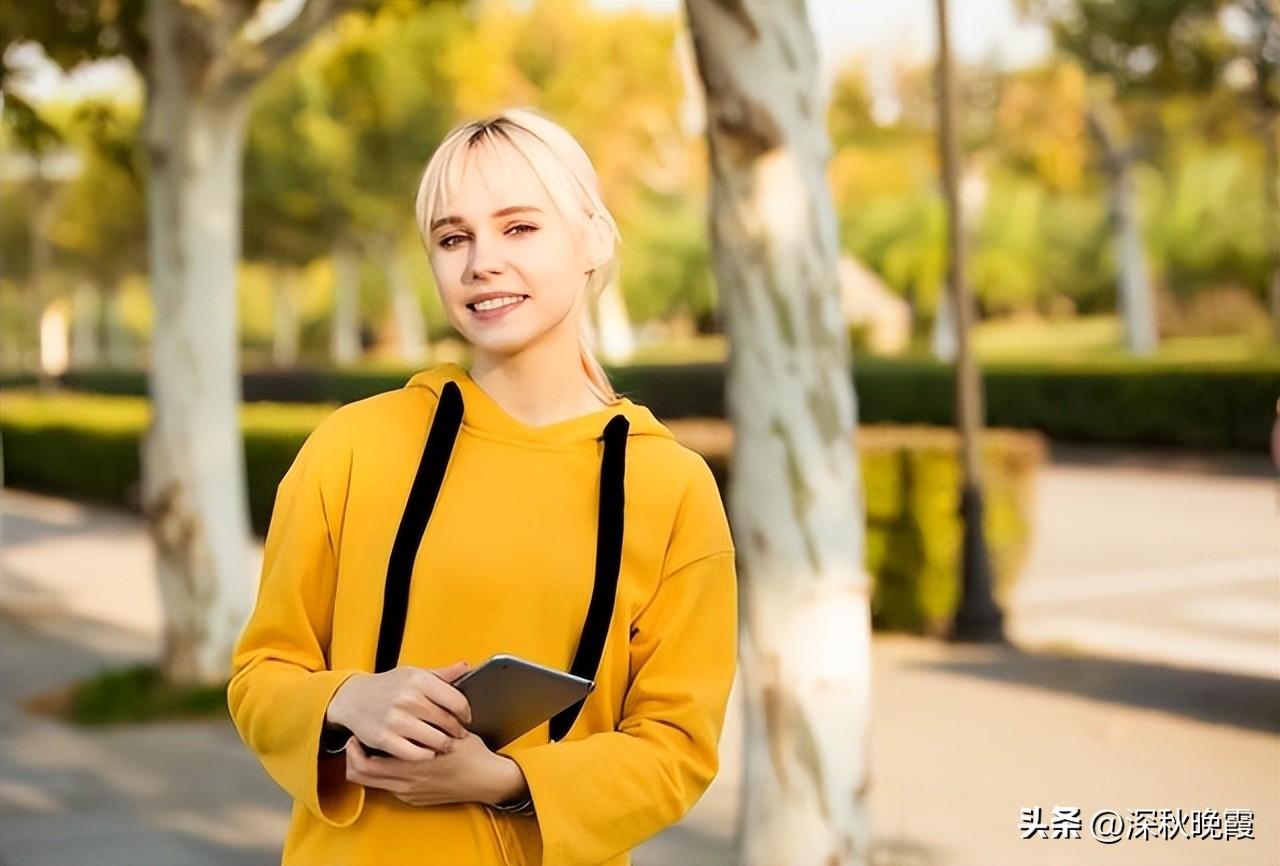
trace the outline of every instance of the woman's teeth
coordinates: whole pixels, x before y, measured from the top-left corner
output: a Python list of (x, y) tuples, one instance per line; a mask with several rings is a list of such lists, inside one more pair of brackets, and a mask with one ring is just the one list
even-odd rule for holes
[(523, 300), (525, 296), (506, 296), (506, 297), (491, 299), (479, 302), (468, 306), (474, 310), (481, 311), (495, 309), (517, 303)]

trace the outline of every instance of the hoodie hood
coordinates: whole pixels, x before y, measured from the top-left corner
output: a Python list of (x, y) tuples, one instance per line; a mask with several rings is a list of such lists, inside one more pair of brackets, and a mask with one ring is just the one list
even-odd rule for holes
[(675, 439), (670, 430), (658, 420), (647, 407), (633, 403), (629, 398), (623, 397), (616, 403), (586, 414), (541, 426), (531, 426), (512, 416), (472, 379), (468, 372), (455, 362), (445, 362), (414, 374), (404, 387), (409, 388), (422, 387), (428, 389), (438, 400), (446, 382), (453, 381), (458, 385), (463, 399), (464, 408), (463, 421), (467, 426), (503, 439), (548, 445), (568, 445), (600, 439), (608, 422), (618, 414), (628, 418), (628, 436), (648, 435)]

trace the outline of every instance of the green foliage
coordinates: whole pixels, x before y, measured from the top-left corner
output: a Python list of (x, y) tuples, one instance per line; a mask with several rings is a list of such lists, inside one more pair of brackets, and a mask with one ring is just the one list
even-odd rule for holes
[[(1226, 357), (1221, 340), (1185, 340), (1181, 353), (1140, 360), (1087, 346), (1058, 360), (1035, 360), (1038, 356), (1009, 339), (983, 367), (989, 425), (1037, 429), (1053, 440), (1137, 445), (1173, 445), (1266, 452), (1277, 396), (1280, 392), (1280, 355)], [(852, 374), (862, 423), (951, 425), (954, 378), (950, 367), (928, 358), (857, 357)], [(708, 360), (679, 363), (652, 363), (606, 368), (618, 390), (651, 407), (660, 418), (724, 417), (724, 370), (722, 344), (702, 350)], [(247, 374), (244, 389), (247, 400), (344, 403), (403, 386), (413, 370), (385, 369)], [(74, 388), (140, 395), (147, 393), (143, 375), (104, 371), (67, 374), (62, 381)], [(18, 416), (11, 406), (26, 405), (12, 392), (6, 392), (0, 419)], [(1029, 330), (1027, 340), (1043, 340), (1038, 331)], [(246, 413), (257, 412), (261, 402), (246, 405)]]
[(619, 228), (627, 242), (621, 257), (621, 282), (629, 314), (635, 322), (665, 320), (684, 311), (697, 319), (714, 309), (716, 293), (704, 236), (705, 212), (688, 196), (674, 196), (642, 191), (630, 213), (630, 218)]
[[(955, 435), (946, 429), (862, 427), (856, 438), (866, 493), (868, 569), (878, 578), (873, 605), (878, 626), (931, 631), (953, 613), (958, 591), (956, 501), (959, 477)], [(138, 444), (146, 423), (146, 402), (142, 398), (65, 395), (42, 397), (32, 392), (8, 392), (0, 408), (0, 433), (3, 437), (6, 484), (137, 508)], [(1025, 556), (1030, 529), (1029, 478), (1044, 453), (1039, 436), (1009, 431), (989, 431), (984, 436), (983, 453), (988, 465), (986, 528), (1001, 593), (1010, 585)], [(265, 534), (278, 485), (308, 434), (333, 406), (258, 404), (245, 407), (243, 419), (252, 526), (257, 533)], [(137, 718), (177, 711), (186, 706), (212, 707), (212, 695), (167, 695), (148, 670), (137, 669), (90, 683), (81, 699), (84, 717), (117, 720), (130, 711), (130, 700), (138, 703)], [(729, 425), (720, 419), (669, 420), (676, 437), (704, 455), (722, 487), (727, 486), (732, 439)], [(129, 700), (115, 698), (113, 690), (132, 696)]]
[[(867, 568), (876, 578), (871, 604), (873, 624), (878, 628), (941, 633), (955, 614), (961, 599), (960, 564), (963, 528), (958, 515), (961, 472), (957, 434), (940, 428), (895, 428), (864, 427), (857, 440), (863, 471), (867, 517)], [(1005, 430), (988, 430), (983, 433), (981, 450), (984, 467), (984, 535), (989, 546), (997, 601), (1007, 607), (1015, 580), (1025, 561), (1031, 536), (1033, 474), (1043, 459), (1043, 443), (1035, 435)]]
[[(941, 634), (959, 606), (961, 580), (959, 571), (962, 531), (958, 510), (961, 473), (958, 436), (950, 429), (920, 426), (869, 425), (858, 428), (856, 439), (866, 512), (865, 565), (873, 580), (872, 619), (875, 628)], [(1028, 554), (1032, 528), (1034, 472), (1044, 460), (1044, 440), (1032, 432), (987, 429), (981, 438), (985, 489), (984, 534), (990, 550), (997, 600), (1005, 605)], [(726, 496), (733, 436), (728, 423), (709, 419), (669, 420), (668, 424), (677, 437), (704, 456)]]
[(73, 687), (67, 712), (67, 721), (86, 726), (102, 726), (114, 724), (143, 722), (164, 719), (224, 718), (228, 716), (225, 684), (217, 686), (179, 686), (167, 682), (158, 668), (152, 665), (138, 665), (127, 668), (101, 671), (97, 676), (78, 683)]
[[(38, 393), (10, 390), (0, 402), (0, 430), (4, 443), (4, 476), (6, 484), (136, 510), (140, 508), (140, 442), (150, 418), (149, 404), (145, 398), (68, 394), (41, 397)], [(249, 489), (250, 519), (256, 532), (265, 532), (277, 486), (308, 433), (334, 407), (326, 405), (257, 403), (244, 406), (241, 415)]]

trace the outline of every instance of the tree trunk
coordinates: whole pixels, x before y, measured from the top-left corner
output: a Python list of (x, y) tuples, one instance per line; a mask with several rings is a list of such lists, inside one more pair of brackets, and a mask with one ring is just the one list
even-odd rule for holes
[(393, 240), (385, 243), (385, 264), (396, 328), (397, 349), (400, 360), (410, 364), (420, 364), (428, 357), (425, 317), (397, 244)]
[(123, 293), (121, 281), (117, 279), (104, 288), (105, 295), (101, 310), (102, 319), (101, 324), (107, 366), (121, 368), (134, 366), (135, 361), (131, 337), (124, 326), (123, 305)]
[(1251, 58), (1254, 74), (1257, 118), (1264, 149), (1263, 184), (1264, 212), (1263, 227), (1268, 270), (1266, 287), (1274, 341), (1280, 342), (1280, 149), (1278, 119), (1280, 115), (1280, 94), (1276, 90), (1277, 64), (1273, 51), (1280, 43), (1280, 4), (1275, 0), (1254, 0), (1244, 5), (1245, 12), (1251, 17), (1254, 33)]
[(68, 334), (69, 328), (67, 304), (64, 299), (57, 299), (48, 304), (41, 313), (39, 321), (40, 376), (50, 384), (67, 370), (69, 361), (69, 345)]
[(249, 106), (248, 95), (210, 94), (200, 88), (199, 53), (190, 51), (188, 21), (176, 3), (152, 2), (150, 20), (151, 73), (146, 128), (149, 181), (147, 185), (151, 291), (155, 311), (150, 378), (152, 418), (143, 447), (143, 505), (155, 546), (159, 586), (166, 617), (163, 669), (171, 681), (214, 683), (225, 677), (234, 644), (255, 596), (247, 556), (248, 523), (243, 442), (238, 422), (241, 395), (237, 351), (236, 270), (240, 249), (241, 166), (244, 127)]
[(339, 366), (355, 363), (360, 358), (361, 352), (359, 305), (359, 262), (357, 251), (348, 243), (339, 242), (333, 250), (333, 305), (331, 322), (330, 345), (331, 360), (334, 365)]
[(616, 269), (614, 276), (603, 288), (594, 306), (598, 324), (596, 334), (600, 352), (603, 359), (612, 364), (625, 364), (631, 360), (635, 349), (635, 339), (622, 291), (618, 273)]
[(710, 227), (713, 262), (728, 334), (727, 405), (735, 430), (729, 503), (742, 569), (741, 677), (747, 703), (744, 776), (737, 862), (745, 864), (861, 864), (868, 859), (869, 587), (863, 564), (863, 506), (854, 438), (855, 404), (839, 294), (836, 218), (825, 172), (830, 153), (817, 74), (817, 53), (804, 4), (746, 0), (685, 0), (698, 67), (706, 92), (707, 130), (712, 172)]
[(100, 299), (100, 293), (92, 282), (85, 278), (77, 280), (72, 299), (72, 327), (71, 360), (74, 367), (80, 368), (91, 367), (100, 363), (101, 357), (100, 332), (98, 327)]
[(1124, 320), (1128, 349), (1136, 355), (1149, 355), (1156, 351), (1158, 342), (1147, 259), (1142, 233), (1139, 205), (1131, 171), (1132, 155), (1128, 150), (1120, 147), (1100, 108), (1095, 105), (1086, 109), (1086, 120), (1103, 153), (1103, 164), (1108, 180), (1110, 222), (1114, 251), (1119, 270), (1118, 303)]
[(46, 322), (46, 281), (52, 254), (49, 238), (50, 228), (55, 209), (52, 185), (45, 177), (42, 156), (38, 153), (34, 155), (35, 170), (31, 188), (32, 198), (32, 215), (29, 238), (29, 308), (32, 331), (36, 336), (33, 354), (33, 360), (41, 388), (49, 388), (52, 383), (46, 367), (46, 358), (57, 351), (57, 346), (46, 346), (46, 332), (53, 339), (57, 329), (50, 329)]
[(1269, 265), (1268, 294), (1274, 340), (1280, 343), (1280, 144), (1276, 141), (1280, 130), (1275, 111), (1264, 111), (1261, 122), (1264, 142), (1264, 228), (1267, 238), (1266, 250)]
[(296, 269), (288, 266), (273, 269), (273, 335), (272, 356), (274, 367), (289, 368), (296, 365), (299, 353), (300, 333), (300, 279)]
[(939, 298), (930, 337), (931, 352), (937, 360), (947, 364), (953, 363), (956, 357), (957, 347), (955, 318), (949, 290), (944, 286)]

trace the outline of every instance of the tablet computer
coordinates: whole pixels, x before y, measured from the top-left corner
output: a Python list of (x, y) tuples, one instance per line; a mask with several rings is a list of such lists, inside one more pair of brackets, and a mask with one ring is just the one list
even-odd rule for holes
[(495, 655), (453, 681), (452, 685), (465, 695), (471, 707), (472, 722), (468, 729), (480, 737), (490, 749), (496, 751), (566, 708), (585, 698), (595, 688), (593, 681), (509, 654), (502, 653)]

